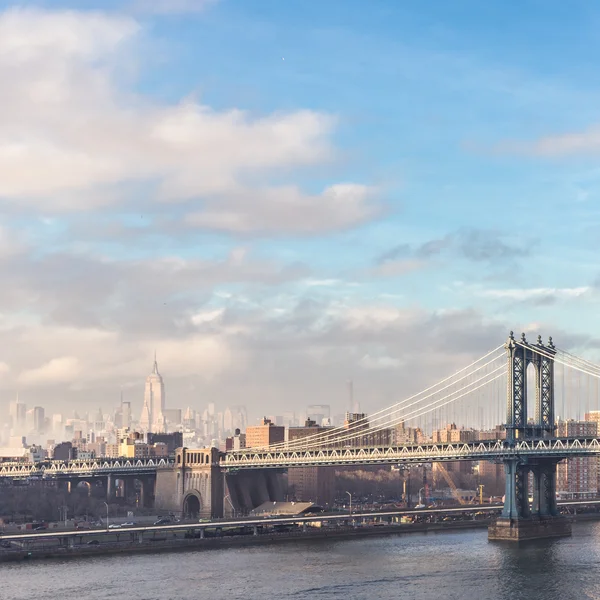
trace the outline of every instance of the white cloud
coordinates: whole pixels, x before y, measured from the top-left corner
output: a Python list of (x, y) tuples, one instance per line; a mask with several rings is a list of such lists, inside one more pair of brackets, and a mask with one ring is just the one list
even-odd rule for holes
[(564, 156), (577, 155), (596, 154), (600, 152), (600, 126), (596, 125), (586, 130), (546, 136), (533, 141), (526, 141), (506, 140), (497, 145), (495, 151), (504, 154), (512, 154), (531, 155), (551, 158)]
[(402, 365), (402, 361), (388, 356), (371, 356), (370, 354), (366, 354), (360, 361), (359, 363), (363, 368), (371, 370), (388, 369), (398, 369)]
[(587, 286), (571, 288), (542, 288), (506, 289), (499, 289), (481, 290), (477, 293), (481, 296), (491, 298), (517, 300), (523, 301), (549, 297), (556, 298), (577, 298), (588, 294), (592, 289)]
[(256, 116), (238, 109), (217, 111), (190, 97), (176, 104), (161, 104), (136, 94), (122, 85), (131, 81), (130, 65), (139, 57), (135, 51), (140, 25), (130, 17), (89, 12), (25, 10), (11, 10), (0, 14), (0, 81), (11, 81), (0, 96), (0, 196), (18, 208), (27, 205), (49, 212), (87, 210), (122, 202), (132, 183), (148, 183), (147, 202), (191, 202), (187, 225), (236, 233), (292, 231), (303, 234), (349, 227), (376, 217), (380, 208), (372, 188), (352, 183), (330, 185), (321, 194), (310, 195), (291, 184), (271, 188), (268, 183), (272, 175), (290, 174), (293, 169), (321, 165), (335, 158), (330, 138), (336, 118), (310, 110)]
[(234, 194), (219, 198), (218, 202), (210, 203), (207, 209), (189, 214), (186, 219), (189, 224), (197, 227), (244, 234), (256, 232), (261, 233), (302, 233), (309, 234), (349, 227), (368, 220), (380, 214), (380, 206), (372, 200), (375, 195), (375, 190), (366, 186), (351, 184), (342, 184), (329, 187), (318, 195), (305, 195), (297, 187), (273, 188), (249, 194)]
[(63, 356), (65, 357), (53, 358), (46, 363), (38, 367), (23, 371), (19, 376), (17, 381), (21, 384), (31, 386), (35, 386), (51, 384), (74, 384), (80, 373), (80, 364), (77, 358), (72, 356)]

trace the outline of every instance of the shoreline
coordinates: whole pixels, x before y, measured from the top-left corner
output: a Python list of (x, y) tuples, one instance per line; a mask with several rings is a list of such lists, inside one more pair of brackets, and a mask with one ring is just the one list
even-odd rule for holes
[[(318, 540), (329, 540), (333, 541), (420, 533), (433, 533), (480, 529), (486, 529), (490, 523), (490, 518), (473, 521), (463, 521), (352, 527), (333, 529), (316, 528), (305, 531), (288, 532), (187, 539), (178, 539), (158, 538), (154, 541), (148, 540), (143, 543), (135, 542), (123, 542), (105, 543), (91, 546), (87, 545), (80, 545), (69, 547), (39, 548), (23, 549), (0, 552), (0, 563), (36, 560), (75, 559), (100, 556), (147, 554), (208, 550), (237, 547), (249, 547), (282, 543)], [(600, 512), (573, 516), (573, 522), (600, 520)]]
[(34, 560), (73, 559), (100, 556), (188, 551), (208, 550), (233, 547), (247, 547), (298, 541), (355, 539), (359, 538), (420, 533), (480, 529), (487, 528), (489, 520), (474, 521), (374, 526), (367, 526), (352, 528), (326, 529), (316, 528), (305, 531), (260, 534), (256, 535), (240, 535), (219, 537), (170, 540), (162, 537), (155, 542), (148, 541), (141, 544), (137, 542), (105, 543), (94, 546), (57, 547), (44, 549), (35, 547), (29, 550), (14, 550), (0, 554), (0, 563)]

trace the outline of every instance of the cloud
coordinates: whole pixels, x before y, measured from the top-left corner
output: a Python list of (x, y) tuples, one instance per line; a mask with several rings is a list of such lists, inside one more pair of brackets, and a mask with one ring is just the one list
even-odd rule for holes
[(168, 15), (194, 13), (198, 13), (202, 12), (220, 0), (135, 0), (131, 8), (136, 12), (146, 13), (160, 15)]
[[(352, 227), (377, 217), (382, 211), (375, 188), (351, 182), (330, 184), (319, 194), (306, 194), (296, 184), (284, 182), (297, 170), (316, 167), (336, 160), (331, 138), (336, 122), (336, 117), (310, 110), (254, 115), (236, 108), (217, 111), (191, 96), (173, 104), (162, 104), (134, 92), (133, 66), (139, 59), (140, 24), (130, 17), (91, 12), (55, 11), (15, 9), (0, 13), (0, 80), (11, 82), (0, 97), (0, 201), (15, 212), (31, 208), (45, 213), (92, 212), (105, 208), (130, 206), (136, 197), (143, 197), (146, 213), (161, 213), (161, 204), (181, 204), (186, 218), (178, 225), (238, 234), (286, 232), (304, 235)], [(271, 185), (274, 176), (283, 184)]]
[(207, 301), (216, 287), (229, 285), (274, 286), (301, 279), (309, 274), (309, 270), (301, 264), (286, 265), (275, 261), (254, 259), (238, 248), (224, 258), (208, 260), (171, 257), (138, 260), (114, 259), (98, 256), (63, 254), (50, 254), (37, 258), (22, 254), (0, 261), (0, 275), (5, 287), (0, 299), (0, 312), (29, 311), (47, 322), (76, 327), (92, 327), (114, 331), (127, 331), (145, 338), (159, 331), (173, 333), (188, 326), (181, 316), (195, 311)]
[(464, 285), (460, 283), (455, 286), (469, 297), (477, 297), (492, 300), (504, 301), (511, 304), (520, 303), (526, 304), (538, 307), (544, 307), (551, 306), (562, 301), (570, 301), (590, 297), (594, 290), (594, 286), (584, 286), (568, 288), (539, 287), (537, 288), (513, 288), (485, 289), (476, 285)]
[(594, 155), (600, 152), (600, 126), (594, 125), (585, 130), (545, 136), (532, 141), (518, 140), (506, 140), (496, 145), (494, 149), (498, 154), (507, 154), (536, 156), (548, 158), (582, 155)]
[(556, 298), (577, 298), (589, 293), (591, 288), (587, 286), (572, 288), (546, 288), (502, 289), (481, 290), (478, 294), (484, 297), (499, 299), (520, 300), (524, 301), (544, 299), (549, 297)]
[(382, 277), (394, 277), (401, 276), (414, 271), (420, 270), (428, 266), (426, 260), (408, 259), (401, 259), (399, 260), (388, 260), (376, 266), (368, 272), (372, 275)]
[(17, 381), (21, 384), (31, 386), (35, 386), (51, 384), (71, 384), (76, 381), (80, 371), (80, 365), (78, 359), (72, 356), (64, 356), (66, 357), (54, 358), (39, 367), (23, 371), (19, 376)]
[(210, 208), (186, 215), (186, 222), (191, 226), (238, 234), (259, 233), (282, 234), (313, 234), (348, 228), (360, 223), (368, 221), (381, 213), (381, 208), (374, 200), (375, 190), (366, 186), (351, 184), (338, 184), (327, 188), (319, 195), (305, 195), (298, 188), (292, 187), (267, 189), (252, 195), (231, 195), (211, 204)]
[(415, 267), (424, 265), (430, 259), (445, 254), (475, 262), (501, 262), (529, 255), (531, 251), (531, 245), (517, 244), (505, 240), (505, 235), (495, 231), (465, 228), (440, 238), (429, 240), (418, 245), (412, 245), (405, 243), (401, 243), (389, 249), (376, 258), (376, 265), (385, 271), (385, 266), (395, 264)]

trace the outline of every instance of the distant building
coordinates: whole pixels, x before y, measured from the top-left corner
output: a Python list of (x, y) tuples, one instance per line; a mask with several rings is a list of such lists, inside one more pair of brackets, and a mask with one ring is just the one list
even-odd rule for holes
[(16, 401), (10, 403), (9, 410), (9, 415), (11, 419), (11, 426), (15, 429), (20, 430), (24, 429), (26, 422), (26, 414), (27, 410), (25, 404), (20, 402), (19, 403), (18, 396)]
[(178, 408), (166, 409), (166, 407), (163, 411), (165, 422), (166, 427), (179, 427), (182, 423), (183, 420), (182, 415), (182, 409)]
[(227, 451), (240, 450), (246, 448), (246, 434), (240, 432), (240, 429), (236, 429), (234, 436), (226, 438), (225, 443), (225, 450)]
[(182, 432), (174, 432), (170, 433), (147, 433), (147, 441), (149, 445), (152, 445), (161, 443), (166, 445), (168, 454), (174, 454), (177, 448), (183, 447), (183, 436)]
[(144, 431), (153, 432), (163, 432), (165, 429), (165, 420), (164, 416), (165, 402), (165, 392), (163, 379), (158, 370), (157, 361), (155, 356), (153, 371), (146, 379), (144, 398), (144, 402), (140, 419), (140, 426)]
[(55, 446), (53, 452), (53, 459), (56, 460), (68, 461), (72, 460), (76, 457), (77, 451), (73, 447), (72, 442), (62, 442)]
[(456, 424), (452, 423), (447, 425), (445, 429), (438, 430), (433, 432), (432, 439), (433, 443), (445, 443), (468, 442), (475, 440), (479, 432), (457, 428)]
[[(575, 457), (561, 461), (557, 467), (557, 494), (564, 499), (580, 499), (592, 497), (596, 497), (598, 492), (598, 457)], [(557, 437), (576, 437), (597, 436), (598, 425), (597, 421), (581, 421), (570, 420), (557, 422)]]
[(347, 412), (344, 421), (344, 427), (347, 431), (344, 433), (339, 442), (336, 442), (335, 446), (352, 446), (356, 447), (379, 446), (391, 446), (395, 437), (393, 428), (382, 428), (378, 425), (371, 427), (366, 413), (353, 413)]
[[(288, 486), (291, 494), (295, 500), (314, 502), (323, 506), (333, 504), (335, 499), (335, 469), (331, 467), (300, 467), (288, 469)], [(310, 438), (310, 442), (319, 444), (319, 437), (324, 437), (331, 428), (319, 426), (315, 421), (308, 419), (303, 427), (290, 427), (287, 433), (288, 441), (292, 443), (305, 438)]]
[(266, 448), (272, 445), (283, 442), (285, 438), (285, 427), (274, 425), (271, 420), (263, 417), (261, 424), (254, 426), (248, 426), (246, 430), (246, 448)]

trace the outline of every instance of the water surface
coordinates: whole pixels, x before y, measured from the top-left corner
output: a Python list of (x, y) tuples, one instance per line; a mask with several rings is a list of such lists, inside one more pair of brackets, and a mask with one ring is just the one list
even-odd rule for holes
[(485, 531), (418, 534), (328, 542), (315, 540), (258, 547), (71, 560), (34, 561), (0, 566), (0, 600), (104, 600), (117, 598), (125, 600), (272, 600), (284, 598), (305, 599), (385, 600), (390, 599), (447, 600), (537, 600), (600, 599), (600, 523), (582, 523), (575, 526), (573, 538), (532, 543), (522, 546), (488, 543)]

